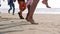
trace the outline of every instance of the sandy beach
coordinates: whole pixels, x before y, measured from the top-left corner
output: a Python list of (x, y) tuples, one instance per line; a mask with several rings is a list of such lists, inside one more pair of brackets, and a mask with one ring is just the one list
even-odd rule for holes
[[(38, 23), (38, 25), (29, 24), (31, 23), (29, 22), (28, 22), (24, 19), (19, 19), (18, 15), (16, 14), (14, 15), (6, 13), (1, 13), (0, 16), (0, 34), (60, 34), (60, 14), (34, 14), (34, 16), (33, 16), (36, 23)], [(26, 17), (26, 14), (23, 14), (24, 17)]]

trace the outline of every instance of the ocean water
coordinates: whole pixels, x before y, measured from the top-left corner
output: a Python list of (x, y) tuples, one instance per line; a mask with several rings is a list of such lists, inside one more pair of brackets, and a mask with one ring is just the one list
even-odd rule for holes
[[(36, 8), (35, 13), (36, 14), (60, 14), (60, 8)], [(8, 13), (8, 8), (0, 8), (0, 13)], [(19, 11), (19, 9), (17, 7), (15, 10), (15, 13), (18, 13)], [(28, 12), (27, 8), (23, 13), (27, 13)], [(12, 9), (11, 12), (12, 14)]]

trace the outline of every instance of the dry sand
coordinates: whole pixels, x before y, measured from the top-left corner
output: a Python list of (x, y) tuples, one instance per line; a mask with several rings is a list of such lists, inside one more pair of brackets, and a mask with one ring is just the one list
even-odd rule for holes
[[(20, 20), (22, 19), (19, 19), (18, 15), (16, 13), (15, 15), (2, 13), (3, 14), (0, 14), (1, 15), (0, 20), (0, 34), (60, 34), (60, 15), (58, 14), (36, 14), (34, 15), (34, 19), (36, 23), (40, 23), (37, 25), (33, 25), (29, 23), (31, 22), (28, 22), (24, 19)], [(26, 14), (23, 14), (24, 17), (26, 17)]]

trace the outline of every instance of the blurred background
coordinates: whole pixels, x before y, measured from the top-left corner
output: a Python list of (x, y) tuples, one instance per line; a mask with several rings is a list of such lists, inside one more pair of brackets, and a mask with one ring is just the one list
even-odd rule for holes
[[(46, 7), (43, 3), (42, 5), (42, 0), (40, 0), (37, 6), (35, 13), (37, 13), (41, 14), (42, 12), (42, 14), (46, 13), (47, 14), (60, 14), (60, 3), (59, 5), (60, 1), (60, 0), (48, 0), (48, 3), (51, 8), (46, 8)], [(3, 1), (4, 0), (0, 0), (1, 7), (0, 8), (0, 12), (4, 13), (8, 13), (7, 12), (9, 8), (8, 3), (7, 5), (7, 0)], [(15, 12), (16, 14), (19, 10), (19, 6), (16, 0), (15, 4), (16, 12)], [(27, 9), (26, 8), (25, 12), (22, 13), (27, 13)], [(11, 12), (12, 12), (12, 11), (11, 10)]]

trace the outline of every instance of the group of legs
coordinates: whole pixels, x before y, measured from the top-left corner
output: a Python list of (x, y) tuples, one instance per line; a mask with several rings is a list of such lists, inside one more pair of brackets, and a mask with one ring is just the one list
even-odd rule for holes
[[(27, 6), (28, 10), (27, 17), (26, 15), (26, 20), (30, 22), (32, 24), (38, 24), (34, 22), (33, 17), (34, 12), (39, 1), (40, 0), (33, 0), (33, 3), (32, 4)], [(22, 12), (26, 9), (26, 5), (25, 0), (18, 0), (19, 7), (20, 11), (19, 10), (18, 14), (20, 18), (20, 19), (24, 19), (23, 15), (22, 17)], [(10, 3), (9, 7), (10, 5), (10, 10), (9, 8), (8, 13), (10, 13), (10, 11), (13, 7), (13, 16), (15, 11), (15, 7), (14, 3)], [(47, 8), (51, 8), (48, 4), (48, 0), (43, 0), (42, 3), (46, 5)], [(12, 1), (13, 0), (11, 0), (11, 1)], [(15, 0), (15, 1), (16, 1), (17, 0)], [(1, 6), (1, 5), (0, 4), (0, 6)]]
[[(37, 6), (37, 2), (38, 2), (37, 0), (33, 0), (34, 2), (32, 3), (33, 5), (29, 5), (27, 7), (28, 8), (28, 12), (26, 17), (26, 20), (32, 24), (38, 24), (34, 22), (34, 20), (33, 20), (33, 14), (36, 7)], [(25, 3), (25, 0), (22, 0), (22, 1), (21, 0), (18, 0), (19, 8), (21, 10), (18, 12), (18, 15), (19, 15), (20, 19), (24, 19), (24, 17), (22, 16), (22, 13), (26, 9), (26, 3)], [(36, 5), (34, 6), (34, 5)], [(37, 2), (36, 1), (37, 1)]]
[[(35, 11), (37, 5), (39, 1), (40, 0), (33, 0), (33, 3), (32, 4), (27, 6), (28, 10), (27, 17), (26, 15), (26, 20), (32, 24), (37, 24), (39, 23), (35, 23), (33, 19), (33, 15)], [(18, 13), (20, 19), (24, 19), (24, 16), (23, 18), (22, 13), (26, 8), (26, 4), (25, 0), (18, 0), (19, 8), (20, 11)], [(13, 3), (11, 4), (10, 5), (10, 10), (9, 8), (8, 13), (10, 13), (10, 11), (12, 8), (13, 6), (13, 14), (14, 16), (15, 8), (14, 3)], [(48, 0), (43, 0), (42, 3), (46, 5), (47, 8), (51, 8), (48, 4)], [(16, 1), (17, 0), (15, 0), (15, 1)]]
[[(37, 24), (39, 23), (35, 23), (33, 19), (33, 15), (37, 5), (39, 1), (40, 0), (33, 0), (33, 1), (32, 5), (28, 5), (27, 8), (28, 8), (28, 12), (26, 18), (26, 20), (32, 24)], [(24, 0), (23, 1), (19, 1), (19, 0), (18, 1), (20, 12), (18, 12), (18, 14), (20, 18), (20, 19), (24, 19), (24, 16), (23, 18), (22, 13), (26, 8), (26, 4)], [(47, 8), (52, 8), (50, 7), (49, 6), (47, 1), (49, 0), (43, 0), (42, 3), (46, 5)]]

